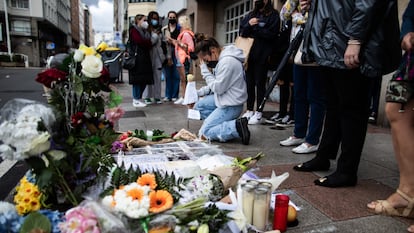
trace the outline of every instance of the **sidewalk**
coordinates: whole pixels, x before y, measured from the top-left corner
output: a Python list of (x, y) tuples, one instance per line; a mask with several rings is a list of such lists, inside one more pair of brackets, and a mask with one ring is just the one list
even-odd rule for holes
[[(261, 151), (266, 155), (258, 163), (255, 173), (261, 177), (268, 177), (273, 169), (278, 175), (284, 172), (289, 172), (290, 176), (281, 186), (278, 191), (288, 193), (293, 202), (301, 208), (298, 214), (299, 226), (288, 228), (287, 232), (374, 232), (378, 233), (401, 232), (406, 232), (406, 228), (414, 221), (403, 218), (374, 215), (367, 210), (366, 205), (369, 201), (387, 198), (397, 188), (399, 177), (398, 168), (393, 153), (390, 129), (371, 126), (369, 127), (358, 175), (358, 183), (357, 187), (331, 189), (313, 185), (313, 181), (319, 177), (332, 173), (337, 165), (333, 164), (330, 171), (310, 173), (296, 172), (291, 168), (297, 164), (308, 160), (315, 155), (298, 155), (291, 152), (291, 148), (279, 146), (279, 142), (292, 134), (293, 128), (289, 128), (285, 130), (272, 130), (268, 125), (254, 125), (249, 127), (251, 134), (250, 145), (241, 145), (241, 140), (235, 140), (227, 143), (211, 142), (218, 146), (228, 155), (244, 157), (253, 156)], [(164, 130), (167, 135), (185, 128), (194, 133), (198, 132), (202, 122), (194, 120), (187, 121), (187, 106), (175, 105), (171, 102), (149, 106), (142, 108), (136, 108), (132, 107), (131, 87), (128, 83), (127, 73), (124, 73), (124, 83), (114, 85), (124, 97), (122, 106), (126, 113), (119, 123), (119, 131), (139, 129), (157, 129)], [(278, 108), (277, 104), (268, 102), (264, 110), (264, 116), (271, 116)]]

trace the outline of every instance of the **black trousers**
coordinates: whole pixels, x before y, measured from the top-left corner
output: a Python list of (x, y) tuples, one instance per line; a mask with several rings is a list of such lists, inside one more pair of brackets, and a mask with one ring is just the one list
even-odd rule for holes
[(341, 150), (337, 165), (337, 172), (346, 174), (356, 176), (366, 135), (368, 119), (369, 101), (368, 102), (369, 86), (369, 78), (361, 74), (359, 69), (345, 70), (340, 69), (324, 68), (326, 80), (327, 105), (325, 122), (322, 136), (318, 151), (316, 156), (325, 159), (336, 159), (337, 154), (340, 146)]
[(254, 107), (255, 99), (256, 101), (256, 109), (259, 107), (264, 97), (266, 89), (267, 73), (267, 65), (258, 63), (253, 60), (254, 59), (249, 59), (248, 66), (246, 73), (247, 91), (248, 96), (247, 103), (247, 110), (253, 111)]

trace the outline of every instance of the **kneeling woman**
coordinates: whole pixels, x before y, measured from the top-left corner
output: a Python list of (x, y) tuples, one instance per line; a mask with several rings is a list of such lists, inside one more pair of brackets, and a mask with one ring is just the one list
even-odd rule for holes
[(198, 42), (196, 45), (195, 52), (199, 58), (201, 74), (212, 94), (206, 96), (198, 101), (194, 108), (200, 111), (202, 119), (205, 119), (199, 131), (199, 136), (212, 141), (217, 141), (224, 142), (236, 138), (241, 138), (244, 145), (249, 144), (250, 134), (247, 124), (247, 118), (242, 118), (238, 119), (243, 110), (243, 105), (247, 99), (246, 80), (245, 82), (243, 64), (245, 57), (242, 50), (232, 45), (221, 47), (214, 38), (198, 38)]

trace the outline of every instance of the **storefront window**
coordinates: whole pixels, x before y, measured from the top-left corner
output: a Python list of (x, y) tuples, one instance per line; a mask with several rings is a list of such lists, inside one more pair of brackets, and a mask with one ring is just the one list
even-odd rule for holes
[(225, 30), (226, 37), (225, 35), (226, 40), (225, 42), (226, 44), (230, 44), (234, 42), (234, 41), (238, 35), (239, 31), (240, 23), (242, 19), (251, 9), (252, 4), (253, 0), (243, 0), (239, 2), (228, 7), (225, 11), (225, 18), (226, 32)]

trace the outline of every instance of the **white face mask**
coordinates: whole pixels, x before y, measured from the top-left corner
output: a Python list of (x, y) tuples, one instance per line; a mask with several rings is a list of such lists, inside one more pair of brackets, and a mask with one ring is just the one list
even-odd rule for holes
[(141, 23), (141, 27), (144, 29), (147, 29), (149, 25), (147, 21), (145, 21)]

